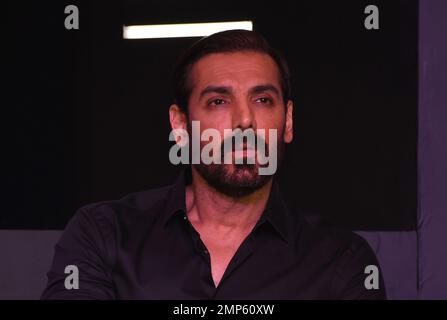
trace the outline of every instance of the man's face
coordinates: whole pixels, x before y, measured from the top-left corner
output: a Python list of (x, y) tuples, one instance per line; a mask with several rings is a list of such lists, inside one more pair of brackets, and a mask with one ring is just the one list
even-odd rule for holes
[[(289, 143), (293, 138), (292, 123), (292, 103), (290, 100), (285, 107), (282, 95), (279, 71), (273, 59), (266, 54), (248, 51), (243, 52), (210, 54), (202, 58), (192, 67), (189, 79), (192, 89), (188, 105), (189, 116), (186, 120), (189, 128), (192, 121), (200, 121), (200, 132), (212, 127), (219, 131), (222, 138), (221, 142), (223, 152), (223, 142), (226, 137), (224, 129), (232, 130), (238, 128), (243, 131), (247, 129), (265, 129), (266, 135), (265, 143), (269, 145), (269, 129), (277, 129), (278, 164), (283, 152), (284, 143)], [(194, 165), (196, 169), (208, 183), (220, 191), (233, 196), (240, 196), (248, 194), (260, 188), (272, 177), (259, 174), (259, 163), (253, 164), (236, 164), (230, 164), (202, 164)], [(232, 157), (247, 157), (247, 151), (238, 152), (232, 151)], [(201, 148), (209, 142), (205, 141), (201, 143)]]

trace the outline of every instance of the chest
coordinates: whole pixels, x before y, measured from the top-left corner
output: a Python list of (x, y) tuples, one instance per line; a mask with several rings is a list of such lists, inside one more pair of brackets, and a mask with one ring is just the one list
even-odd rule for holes
[(201, 236), (201, 239), (207, 249), (210, 261), (212, 278), (216, 287), (218, 286), (230, 263), (233, 258), (237, 252), (247, 235), (248, 234), (244, 234), (236, 236), (230, 236), (226, 238), (225, 236), (219, 236), (215, 234), (211, 235), (206, 233)]

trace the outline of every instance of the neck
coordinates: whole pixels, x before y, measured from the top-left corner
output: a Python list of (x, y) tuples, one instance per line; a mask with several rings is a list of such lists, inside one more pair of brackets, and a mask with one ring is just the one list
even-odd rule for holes
[(193, 167), (192, 170), (192, 183), (186, 189), (186, 205), (189, 218), (191, 222), (215, 229), (227, 228), (243, 230), (252, 229), (264, 211), (271, 190), (272, 180), (270, 180), (264, 186), (250, 194), (242, 197), (231, 197), (222, 193), (211, 187)]

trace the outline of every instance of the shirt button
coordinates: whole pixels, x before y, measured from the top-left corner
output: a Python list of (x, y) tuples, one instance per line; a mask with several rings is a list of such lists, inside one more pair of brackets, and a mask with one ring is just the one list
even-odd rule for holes
[(185, 216), (182, 218), (185, 220), (188, 218)]
[(205, 250), (202, 252), (206, 255), (208, 255), (208, 251), (206, 250)]

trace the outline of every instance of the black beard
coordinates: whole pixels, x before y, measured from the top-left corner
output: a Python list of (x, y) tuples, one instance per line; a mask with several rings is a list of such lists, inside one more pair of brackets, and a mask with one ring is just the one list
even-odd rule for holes
[(259, 175), (258, 168), (255, 164), (212, 164), (208, 165), (202, 163), (194, 165), (194, 166), (199, 174), (205, 179), (209, 185), (218, 191), (230, 197), (242, 197), (251, 194), (265, 185), (273, 177), (268, 175)]
[[(273, 177), (276, 173), (272, 175), (260, 175), (258, 164), (224, 164), (224, 141), (221, 142), (221, 156), (222, 154), (221, 164), (207, 164), (201, 163), (192, 165), (207, 183), (217, 191), (230, 197), (237, 198), (243, 197), (251, 194), (266, 185)], [(278, 172), (285, 154), (285, 141), (277, 141), (277, 168), (276, 172)], [(258, 140), (265, 144), (265, 149), (268, 155), (269, 149), (268, 144), (263, 140)], [(190, 137), (192, 136), (192, 132), (189, 120), (187, 128)], [(235, 144), (234, 137), (231, 137), (232, 141), (233, 151)], [(191, 153), (189, 159), (191, 164)], [(284, 128), (285, 131), (285, 123)]]
[[(198, 164), (194, 164), (193, 166), (209, 185), (221, 193), (231, 197), (237, 198), (246, 196), (258, 190), (267, 184), (272, 179), (274, 175), (260, 175), (258, 164), (205, 164), (201, 162)], [(281, 165), (285, 152), (285, 143), (282, 141), (278, 141), (277, 146), (278, 147), (277, 154), (277, 173)]]

